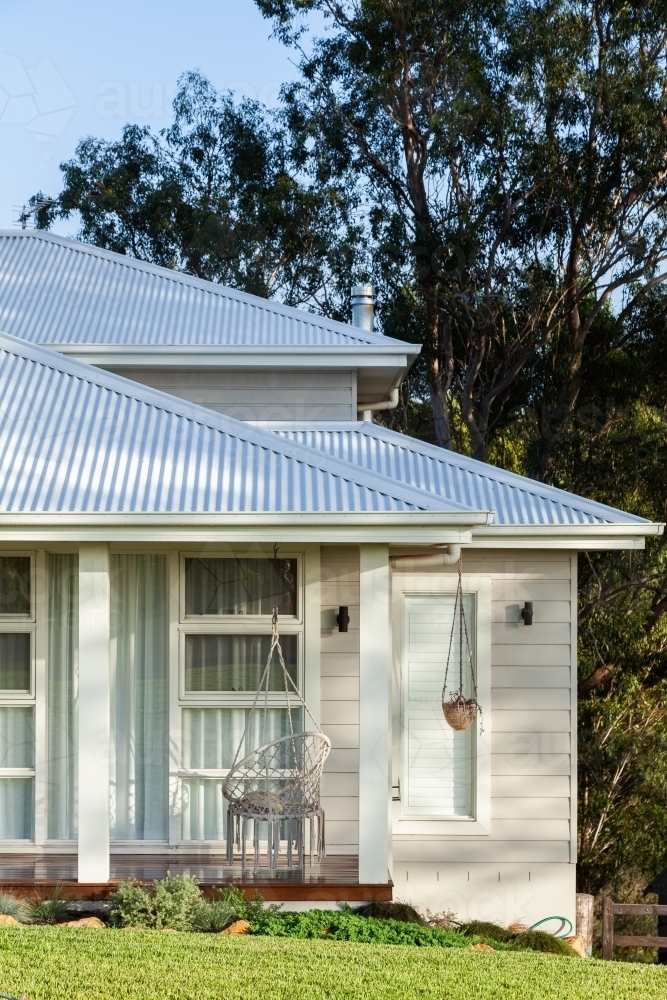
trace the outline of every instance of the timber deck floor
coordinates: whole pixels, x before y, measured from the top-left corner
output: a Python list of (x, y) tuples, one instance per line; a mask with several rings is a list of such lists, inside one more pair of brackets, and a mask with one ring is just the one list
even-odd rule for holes
[(175, 852), (171, 855), (111, 855), (111, 875), (109, 883), (83, 884), (77, 882), (77, 860), (75, 855), (22, 855), (0, 854), (0, 888), (11, 888), (17, 891), (47, 893), (60, 883), (63, 896), (70, 898), (104, 899), (119, 881), (130, 879), (149, 882), (171, 875), (187, 874), (196, 878), (207, 895), (220, 886), (235, 884), (249, 896), (257, 889), (267, 901), (349, 901), (392, 900), (392, 884), (360, 884), (358, 880), (358, 858), (351, 855), (333, 855), (310, 865), (307, 860), (303, 871), (287, 867), (285, 858), (281, 856), (278, 870), (269, 871), (264, 857), (258, 872), (254, 872), (251, 863), (244, 871), (239, 860), (230, 866), (224, 858), (193, 856)]

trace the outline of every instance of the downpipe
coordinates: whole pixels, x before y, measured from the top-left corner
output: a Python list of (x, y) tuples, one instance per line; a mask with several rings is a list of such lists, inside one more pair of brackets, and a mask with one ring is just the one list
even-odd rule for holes
[(361, 403), (357, 405), (357, 412), (362, 414), (362, 419), (367, 422), (372, 422), (372, 417), (373, 413), (383, 411), (392, 410), (397, 407), (399, 399), (399, 389), (394, 387), (391, 391), (388, 399), (379, 402), (371, 403)]
[(406, 564), (417, 562), (425, 568), (437, 567), (455, 565), (459, 561), (461, 553), (461, 548), (460, 544), (451, 543), (447, 545), (435, 546), (436, 551), (432, 551), (428, 553), (408, 555), (395, 555), (390, 558), (391, 566), (397, 569)]

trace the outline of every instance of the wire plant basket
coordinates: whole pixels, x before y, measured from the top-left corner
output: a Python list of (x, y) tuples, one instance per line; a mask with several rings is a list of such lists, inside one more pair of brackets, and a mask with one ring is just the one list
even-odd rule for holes
[[(469, 729), (479, 715), (480, 718), (480, 734), (482, 730), (482, 709), (478, 701), (475, 669), (463, 601), (462, 578), (462, 556), (460, 556), (458, 566), (458, 580), (455, 598), (451, 631), (442, 694), (442, 707), (445, 720), (454, 731), (463, 731)], [(458, 687), (448, 689), (448, 680), (450, 671), (455, 631), (458, 623), (459, 636), (458, 663)], [(472, 697), (466, 697), (466, 675), (469, 671)]]

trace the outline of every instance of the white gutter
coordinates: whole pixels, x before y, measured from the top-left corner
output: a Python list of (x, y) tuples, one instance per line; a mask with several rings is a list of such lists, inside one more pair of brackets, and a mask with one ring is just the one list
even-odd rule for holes
[(393, 568), (400, 568), (404, 565), (410, 563), (419, 562), (420, 567), (427, 568), (453, 565), (459, 561), (461, 553), (461, 545), (452, 543), (447, 545), (438, 545), (435, 552), (413, 554), (404, 554), (392, 556), (390, 561)]
[(391, 410), (397, 408), (399, 397), (399, 389), (397, 387), (391, 390), (391, 391), (388, 399), (379, 402), (371, 403), (357, 403), (357, 412), (363, 414), (362, 419), (368, 422), (372, 422), (372, 414), (375, 412)]

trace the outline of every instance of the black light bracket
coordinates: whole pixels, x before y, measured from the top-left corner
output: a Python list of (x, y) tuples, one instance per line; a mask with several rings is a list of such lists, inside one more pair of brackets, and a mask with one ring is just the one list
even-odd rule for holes
[(520, 612), (520, 616), (526, 626), (532, 626), (533, 622), (533, 601), (526, 601), (523, 608)]
[(349, 610), (348, 606), (339, 606), (339, 611), (336, 617), (336, 622), (338, 626), (339, 632), (344, 633), (348, 632), (348, 628), (350, 621)]

